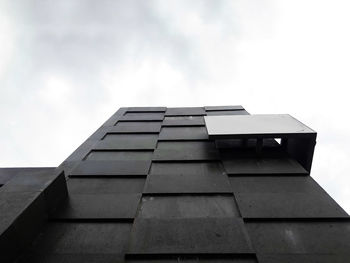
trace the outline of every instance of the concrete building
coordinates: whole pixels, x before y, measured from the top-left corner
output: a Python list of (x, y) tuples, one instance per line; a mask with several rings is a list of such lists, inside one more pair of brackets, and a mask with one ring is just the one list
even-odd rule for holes
[(310, 176), (313, 154), (316, 141), (316, 132), (288, 115), (250, 115), (242, 106), (213, 106), (186, 108), (144, 107), (121, 108), (111, 117), (57, 168), (0, 168), (0, 262), (66, 262), (73, 263), (108, 262), (178, 262), (303, 263), (350, 262), (350, 217)]

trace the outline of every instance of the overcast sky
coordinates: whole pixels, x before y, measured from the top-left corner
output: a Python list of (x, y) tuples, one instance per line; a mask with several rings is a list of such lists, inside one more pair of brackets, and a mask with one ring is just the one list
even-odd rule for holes
[(211, 0), (192, 1), (188, 0), (130, 1), (28, 0), (24, 1), (0, 0), (0, 166), (57, 166), (110, 116), (121, 106), (165, 106), (242, 105), (251, 113), (290, 113), (317, 131), (318, 138), (311, 175), (350, 213), (350, 123), (349, 119), (350, 57), (350, 2), (333, 0), (274, 1), (256, 0), (225, 1)]

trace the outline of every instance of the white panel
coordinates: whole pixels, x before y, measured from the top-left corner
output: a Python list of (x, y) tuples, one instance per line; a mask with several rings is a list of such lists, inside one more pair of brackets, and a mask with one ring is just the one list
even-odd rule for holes
[(266, 136), (271, 135), (280, 135), (305, 134), (316, 133), (314, 131), (288, 114), (260, 114), (258, 115), (242, 115), (220, 116), (205, 116), (205, 121), (209, 136), (229, 136), (236, 137), (240, 135), (262, 135)]

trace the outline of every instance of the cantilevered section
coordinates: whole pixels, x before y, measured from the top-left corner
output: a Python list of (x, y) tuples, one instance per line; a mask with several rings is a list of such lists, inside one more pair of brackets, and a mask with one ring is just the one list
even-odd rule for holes
[(234, 139), (241, 140), (242, 145), (247, 144), (247, 140), (255, 140), (256, 152), (259, 155), (263, 155), (264, 145), (264, 140), (273, 139), (280, 139), (281, 141), (279, 147), (273, 147), (281, 154), (285, 154), (299, 162), (306, 171), (310, 172), (316, 139), (317, 133), (307, 126), (290, 115), (286, 114), (260, 114), (256, 115), (241, 115), (219, 116), (204, 116), (209, 139), (220, 140)]

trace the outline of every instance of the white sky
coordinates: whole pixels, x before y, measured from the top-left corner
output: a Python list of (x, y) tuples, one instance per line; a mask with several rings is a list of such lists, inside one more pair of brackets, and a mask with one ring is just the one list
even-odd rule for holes
[(290, 113), (319, 133), (313, 164), (312, 176), (350, 213), (350, 139), (349, 104), (350, 68), (350, 1), (295, 0), (291, 1), (278, 0), (200, 1), (111, 1), (74, 0), (22, 1), (0, 0), (0, 166), (57, 166), (112, 114), (121, 106), (192, 106), (241, 104), (251, 113)]

